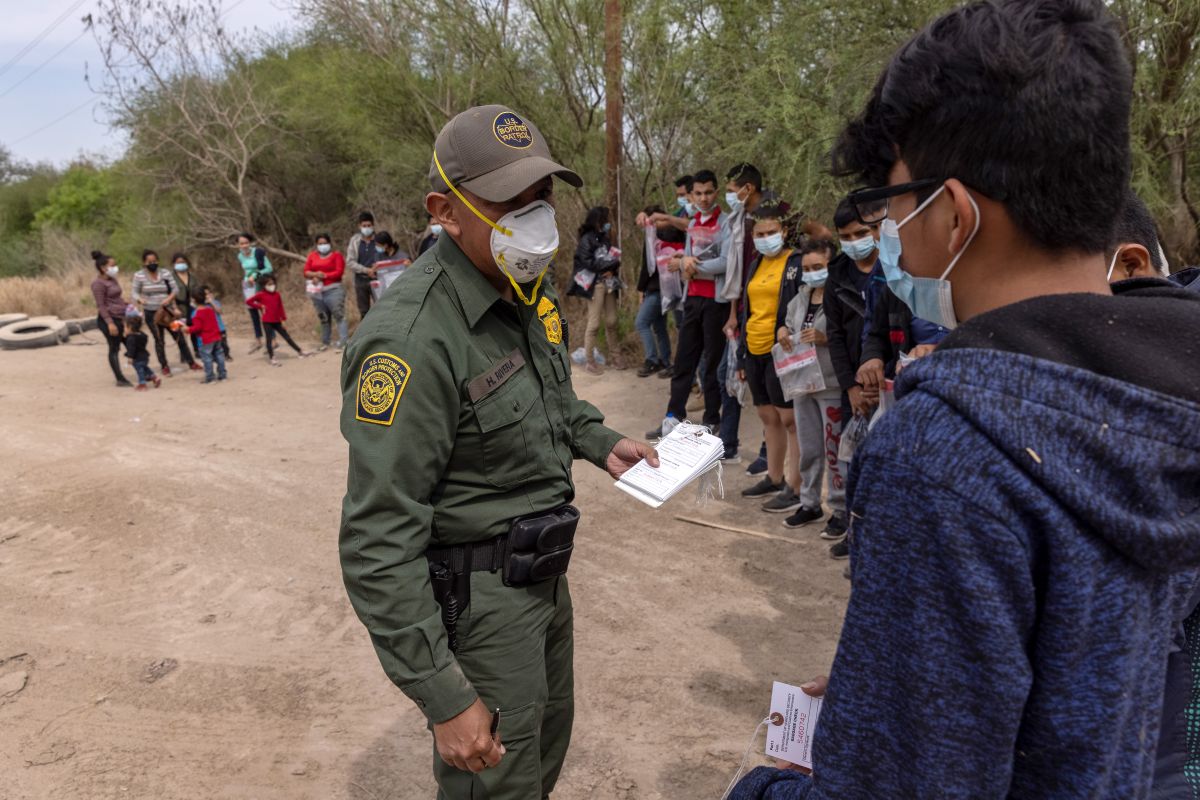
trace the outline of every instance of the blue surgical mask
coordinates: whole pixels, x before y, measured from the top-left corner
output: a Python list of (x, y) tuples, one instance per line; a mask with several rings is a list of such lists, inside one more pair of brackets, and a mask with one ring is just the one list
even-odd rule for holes
[(331, 245), (327, 243), (321, 243), (317, 245), (318, 252), (322, 255), (328, 255), (331, 251)]
[(753, 237), (754, 245), (760, 254), (767, 257), (772, 257), (778, 254), (783, 248), (784, 243), (782, 233), (776, 233), (761, 237)]
[(375, 252), (380, 255), (384, 255), (386, 251), (384, 247), (380, 246), (377, 245), (375, 248)]
[(819, 288), (824, 286), (828, 277), (828, 268), (824, 268), (817, 270), (802, 272), (802, 279), (803, 283), (813, 288)]
[(440, 236), (443, 230), (443, 225), (435, 223), (431, 225), (431, 234), (436, 237)]
[(743, 204), (738, 192), (726, 192), (726, 203), (731, 211), (737, 211)]
[(928, 207), (945, 189), (944, 184), (910, 214), (898, 223), (890, 219), (885, 219), (880, 228), (879, 258), (888, 286), (895, 295), (909, 307), (914, 316), (949, 329), (954, 329), (958, 322), (953, 303), (952, 287), (947, 278), (976, 236), (980, 226), (980, 213), (976, 201), (968, 193), (968, 198), (974, 210), (976, 219), (972, 232), (962, 248), (954, 257), (939, 279), (912, 276), (899, 265), (902, 249), (899, 230)]
[(188, 264), (185, 262), (181, 262), (174, 264), (174, 269), (178, 272), (186, 272), (188, 269)]
[(603, 232), (607, 233), (611, 231), (611, 223), (607, 222), (602, 227)]
[(864, 261), (876, 250), (876, 243), (873, 237), (869, 235), (856, 240), (846, 241), (841, 242), (842, 251), (850, 258), (855, 261)]
[(684, 210), (688, 209), (691, 204), (686, 196), (677, 196), (677, 204), (679, 208)]

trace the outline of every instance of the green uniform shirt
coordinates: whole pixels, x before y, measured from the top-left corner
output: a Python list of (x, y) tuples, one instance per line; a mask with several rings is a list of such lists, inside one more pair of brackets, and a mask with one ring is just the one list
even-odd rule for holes
[(573, 500), (572, 459), (584, 458), (601, 467), (621, 435), (603, 426), (600, 412), (574, 395), (559, 313), (551, 298), (544, 295), (532, 307), (505, 302), (449, 236), (441, 236), (436, 246), (420, 257), (374, 307), (354, 335), (343, 359), (341, 431), (350, 445), (348, 480), (340, 533), (340, 550), (345, 584), (355, 610), (367, 628), (386, 673), (434, 722), (443, 722), (468, 708), (478, 697), (449, 650), (423, 553), (431, 546), (478, 542), (506, 532), (513, 518), (558, 507)]

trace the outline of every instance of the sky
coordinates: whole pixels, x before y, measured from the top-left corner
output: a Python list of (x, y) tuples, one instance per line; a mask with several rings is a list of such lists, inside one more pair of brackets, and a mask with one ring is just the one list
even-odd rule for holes
[[(107, 128), (95, 95), (84, 81), (89, 70), (94, 83), (100, 80), (101, 59), (93, 34), (85, 33), (81, 18), (96, 11), (96, 0), (0, 0), (0, 144), (12, 151), (19, 160), (64, 165), (83, 154), (113, 159), (119, 157), (126, 145), (121, 137)], [(229, 28), (275, 30), (288, 27), (291, 12), (285, 11), (287, 0), (223, 0)], [(8, 63), (65, 13), (65, 19), (13, 64)]]

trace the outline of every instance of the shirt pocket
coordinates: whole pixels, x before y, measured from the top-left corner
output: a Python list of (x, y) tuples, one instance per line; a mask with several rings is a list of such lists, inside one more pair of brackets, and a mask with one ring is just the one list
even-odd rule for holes
[(525, 366), (496, 390), (473, 403), (474, 414), (480, 430), (483, 477), (489, 484), (502, 489), (513, 488), (536, 472), (535, 453), (530, 451), (531, 437), (526, 427), (536, 420), (528, 416), (539, 400), (538, 388)]

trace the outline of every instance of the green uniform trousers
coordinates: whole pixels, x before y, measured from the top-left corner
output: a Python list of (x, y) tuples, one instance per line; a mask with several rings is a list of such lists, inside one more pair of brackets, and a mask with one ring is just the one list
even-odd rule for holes
[(471, 599), (457, 626), (459, 664), (489, 710), (502, 709), (499, 736), (507, 751), (499, 765), (476, 774), (461, 771), (443, 762), (434, 749), (434, 773), (439, 787), (438, 800), (536, 800), (549, 797), (561, 770), (570, 739), (574, 712), (573, 685), (573, 611), (566, 575), (522, 588), (504, 587), (500, 573), (478, 572), (471, 574)]

